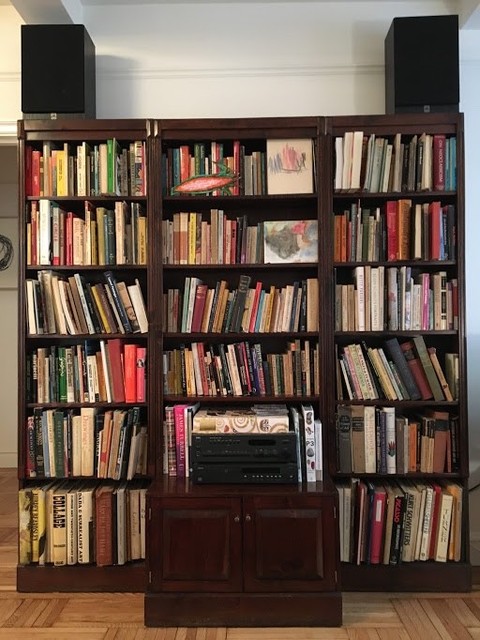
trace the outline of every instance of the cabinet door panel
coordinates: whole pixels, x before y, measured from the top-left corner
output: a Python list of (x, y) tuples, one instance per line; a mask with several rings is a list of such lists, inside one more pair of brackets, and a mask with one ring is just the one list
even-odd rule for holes
[(152, 498), (152, 523), (149, 543), (153, 588), (163, 591), (235, 591), (242, 589), (241, 564), (241, 504), (239, 499), (170, 499)]
[(319, 591), (336, 589), (335, 568), (337, 555), (333, 498), (320, 497), (310, 498), (299, 496), (294, 499), (286, 497), (271, 498), (267, 497), (246, 498), (244, 502), (244, 543), (245, 587), (246, 591)]

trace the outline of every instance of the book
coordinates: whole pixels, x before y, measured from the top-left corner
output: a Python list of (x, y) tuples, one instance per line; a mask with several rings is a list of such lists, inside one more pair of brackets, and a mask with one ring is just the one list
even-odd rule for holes
[(306, 194), (313, 193), (313, 141), (309, 139), (267, 139), (267, 161), (267, 191), (268, 195), (279, 194)]
[(351, 421), (352, 454), (352, 469), (353, 473), (365, 473), (365, 434), (364, 411), (364, 405), (354, 405), (349, 407), (350, 411)]
[(259, 405), (255, 407), (232, 409), (233, 408), (201, 409), (195, 414), (193, 421), (193, 432), (242, 433), (262, 433), (285, 432), (289, 430), (288, 412), (284, 405), (263, 406)]
[(435, 401), (441, 401), (445, 399), (445, 396), (434, 368), (433, 364), (426, 346), (425, 341), (422, 335), (413, 336), (413, 341), (422, 365)]
[(94, 497), (95, 485), (89, 482), (85, 482), (78, 487), (77, 494), (77, 504), (78, 512), (77, 529), (78, 551), (78, 564), (88, 564), (94, 561), (94, 544), (95, 540), (94, 529)]
[(337, 467), (339, 472), (344, 473), (352, 473), (352, 424), (351, 407), (346, 405), (339, 405), (337, 408), (336, 420), (337, 460)]
[(384, 345), (386, 349), (396, 366), (401, 379), (407, 390), (411, 400), (420, 400), (421, 395), (404, 354), (401, 349), (400, 344), (397, 338), (390, 338), (385, 341)]
[(274, 221), (268, 220), (263, 223), (264, 239), (264, 263), (297, 263), (316, 262), (318, 259), (318, 224), (317, 220), (290, 220)]
[(52, 532), (53, 554), (52, 559), (54, 566), (63, 566), (67, 564), (67, 520), (66, 501), (67, 487), (65, 483), (61, 483), (56, 488), (53, 494), (53, 501), (52, 505), (53, 515), (53, 528)]
[(415, 348), (413, 340), (408, 340), (408, 341), (401, 343), (400, 346), (416, 384), (421, 395), (422, 400), (427, 400), (432, 398), (433, 394), (423, 367)]
[(114, 511), (113, 506), (114, 488), (114, 484), (107, 484), (99, 485), (95, 490), (94, 497), (95, 519), (95, 558), (97, 566), (105, 566), (113, 564), (113, 517)]
[(382, 549), (384, 534), (384, 528), (386, 516), (387, 492), (383, 486), (375, 486), (373, 499), (372, 512), (370, 540), (370, 564), (378, 564), (383, 563)]
[(20, 488), (18, 495), (18, 507), (19, 519), (18, 523), (19, 537), (19, 564), (24, 565), (29, 565), (32, 561), (32, 492), (30, 487)]
[(303, 425), (305, 436), (305, 446), (304, 450), (306, 475), (305, 480), (307, 482), (316, 482), (316, 468), (317, 464), (316, 460), (315, 429), (314, 414), (313, 405), (301, 404), (301, 410), (303, 421)]
[(444, 489), (442, 489), (440, 500), (439, 510), (436, 533), (436, 541), (434, 553), (434, 559), (438, 562), (447, 562), (449, 541), (453, 509), (454, 497)]

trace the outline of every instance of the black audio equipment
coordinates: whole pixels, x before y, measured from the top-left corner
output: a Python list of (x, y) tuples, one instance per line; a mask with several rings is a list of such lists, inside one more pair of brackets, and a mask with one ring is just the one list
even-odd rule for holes
[(25, 118), (44, 118), (69, 117), (96, 118), (96, 94), (95, 47), (84, 25), (68, 24), (30, 24), (21, 26), (21, 107)]
[(386, 113), (398, 113), (459, 111), (459, 35), (457, 15), (443, 15), (439, 16), (427, 16), (394, 18), (385, 40), (385, 81)]
[(271, 463), (297, 463), (296, 435), (293, 431), (266, 435), (260, 434), (192, 434), (192, 440), (190, 454), (192, 462), (215, 463), (249, 462), (260, 463), (266, 462)]
[(249, 484), (258, 483), (262, 484), (273, 483), (298, 483), (298, 471), (296, 463), (259, 463), (193, 463), (191, 470), (191, 478), (192, 482), (197, 484), (230, 483)]

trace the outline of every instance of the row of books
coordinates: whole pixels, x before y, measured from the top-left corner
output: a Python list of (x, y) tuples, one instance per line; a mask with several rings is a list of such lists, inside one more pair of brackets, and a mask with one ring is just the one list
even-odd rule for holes
[(162, 220), (162, 258), (164, 264), (252, 264), (263, 263), (263, 223), (249, 225), (246, 213), (229, 219), (222, 209), (211, 209), (209, 216), (198, 212), (179, 212), (173, 213), (173, 220), (166, 219)]
[(445, 371), (441, 366), (434, 346), (427, 348), (424, 338), (420, 335), (400, 343), (396, 337), (385, 340), (382, 347), (369, 347), (364, 342), (340, 346), (337, 361), (337, 398), (342, 400), (344, 388), (349, 399), (372, 400), (383, 398), (390, 400), (419, 400), (452, 401), (458, 399), (459, 386), (458, 353), (445, 353)]
[(224, 195), (263, 195), (296, 193), (301, 194), (313, 193), (314, 185), (313, 172), (314, 164), (313, 141), (309, 139), (268, 139), (261, 149), (249, 149), (237, 139), (229, 142), (215, 141), (205, 142), (201, 141), (169, 148), (162, 156), (162, 176), (165, 187), (164, 195), (210, 193), (215, 196)]
[(201, 342), (192, 342), (189, 347), (183, 345), (178, 349), (164, 351), (163, 360), (164, 393), (168, 395), (207, 396), (241, 396), (245, 395), (300, 396), (316, 395), (320, 393), (319, 364), (319, 354), (318, 343), (311, 346), (309, 340), (297, 340), (288, 343), (285, 353), (263, 353), (260, 343), (252, 344), (246, 341), (227, 344), (208, 344)]
[(249, 227), (246, 214), (235, 218), (227, 218), (223, 210), (211, 209), (209, 220), (203, 220), (203, 213), (189, 212), (178, 212), (173, 214), (173, 220), (162, 220), (163, 244), (163, 263), (168, 264), (242, 264), (318, 262), (318, 222), (314, 220), (268, 220)]
[(89, 481), (80, 484), (69, 481), (55, 481), (48, 484), (27, 486), (19, 490), (18, 500), (19, 512), (19, 564), (24, 565), (32, 564), (60, 566), (94, 564), (98, 566), (123, 565), (128, 562), (145, 559), (145, 522), (146, 486), (142, 481), (111, 483), (101, 483)]
[(79, 410), (69, 410), (36, 408), (27, 419), (26, 442), (26, 478), (58, 478), (89, 477), (118, 479), (131, 479), (137, 474), (146, 474), (147, 450), (146, 446), (147, 432), (139, 407), (100, 411), (92, 407), (83, 407)]
[(27, 402), (33, 403), (102, 402), (118, 402), (135, 403), (146, 402), (146, 366), (147, 350), (146, 346), (133, 343), (125, 343), (117, 338), (107, 340), (89, 341), (77, 345), (40, 347), (26, 355), (26, 388)]
[(370, 564), (399, 565), (406, 562), (425, 561), (429, 560), (439, 562), (460, 561), (462, 554), (462, 511), (463, 487), (452, 481), (426, 482), (401, 481), (382, 484), (355, 479), (348, 481), (336, 482), (339, 498), (340, 561), (358, 564)]
[(217, 281), (215, 288), (210, 288), (198, 278), (193, 276), (186, 277), (183, 292), (178, 289), (168, 289), (164, 296), (163, 322), (169, 332), (236, 332), (280, 332), (317, 331), (319, 325), (318, 278), (310, 278), (282, 287), (271, 285), (268, 291), (263, 289), (263, 281), (257, 281), (254, 287), (250, 287), (252, 276), (243, 274), (239, 278), (238, 288), (231, 290), (227, 280)]
[(421, 413), (405, 415), (394, 407), (382, 407), (370, 405), (338, 405), (336, 417), (337, 469), (342, 473), (370, 473), (389, 474), (426, 473), (448, 473), (459, 470), (458, 416), (451, 415), (446, 411), (428, 409)]
[(186, 477), (190, 476), (190, 454), (191, 434), (217, 434), (221, 437), (228, 438), (233, 434), (247, 437), (253, 433), (284, 433), (293, 430), (296, 434), (296, 442), (298, 473), (298, 482), (313, 482), (322, 479), (323, 467), (323, 437), (321, 421), (315, 418), (312, 405), (304, 403), (298, 406), (281, 404), (254, 405), (240, 408), (201, 408), (200, 403), (169, 405), (165, 407), (163, 472), (169, 476)]
[(83, 216), (66, 209), (56, 202), (44, 199), (30, 202), (28, 206), (26, 232), (27, 265), (57, 266), (62, 265), (96, 265), (147, 264), (147, 221), (143, 207), (137, 201), (128, 204), (124, 201), (114, 202), (114, 209), (99, 206), (95, 207), (91, 202), (85, 200)]
[(77, 273), (67, 277), (50, 270), (39, 270), (37, 279), (30, 278), (26, 279), (26, 310), (28, 333), (32, 335), (55, 334), (68, 335), (130, 333), (144, 333), (148, 331), (148, 321), (146, 307), (141, 285), (137, 277), (133, 284), (127, 284), (115, 276), (112, 271), (105, 271), (101, 274), (105, 282), (87, 281), (84, 275)]
[(27, 146), (25, 153), (25, 187), (26, 195), (35, 197), (76, 196), (82, 197), (107, 195), (114, 196), (145, 196), (147, 192), (145, 141), (120, 142), (113, 137), (103, 142), (93, 143), (84, 141), (80, 144), (44, 141), (41, 148)]
[(440, 201), (413, 204), (410, 199), (388, 200), (385, 205), (374, 210), (362, 207), (360, 203), (352, 203), (349, 209), (334, 215), (334, 261), (339, 262), (356, 262), (414, 260), (456, 260), (456, 232), (455, 207), (452, 203), (443, 205)]
[(367, 265), (355, 267), (352, 271), (352, 283), (335, 285), (335, 331), (349, 331), (418, 330), (449, 330), (458, 329), (458, 278), (447, 279), (447, 271), (425, 272), (409, 267), (371, 267)]
[(416, 134), (407, 138), (400, 133), (391, 138), (380, 137), (373, 134), (367, 135), (362, 131), (347, 131), (343, 137), (335, 137), (335, 167), (334, 184), (335, 190), (362, 190), (370, 192), (402, 192), (425, 191), (454, 191), (456, 187), (456, 137), (448, 137), (443, 134)]

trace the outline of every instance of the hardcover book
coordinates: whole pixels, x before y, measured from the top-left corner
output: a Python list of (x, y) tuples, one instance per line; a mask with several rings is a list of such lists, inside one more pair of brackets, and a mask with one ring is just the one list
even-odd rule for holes
[(313, 194), (313, 144), (311, 139), (268, 139), (267, 144), (267, 189), (269, 195), (280, 194)]
[(262, 433), (285, 432), (289, 431), (288, 411), (277, 413), (273, 411), (262, 412), (244, 408), (246, 409), (201, 409), (195, 415), (193, 421), (193, 431), (205, 433), (213, 432), (222, 433)]
[(300, 263), (317, 262), (318, 258), (318, 225), (317, 220), (294, 220), (290, 221), (264, 221), (264, 263)]

